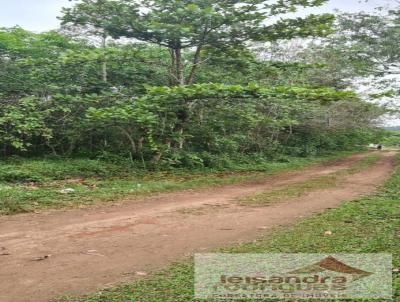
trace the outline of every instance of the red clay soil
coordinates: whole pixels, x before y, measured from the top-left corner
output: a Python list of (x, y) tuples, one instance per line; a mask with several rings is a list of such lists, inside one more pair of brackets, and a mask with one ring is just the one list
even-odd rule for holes
[(275, 226), (290, 224), (300, 219), (339, 205), (342, 201), (347, 201), (372, 192), (390, 176), (395, 166), (395, 152), (382, 153), (382, 159), (371, 168), (352, 175), (346, 175), (337, 187), (321, 190), (316, 190), (298, 198), (281, 201), (268, 207), (245, 207), (237, 205), (234, 200), (241, 197), (335, 172), (348, 167), (355, 161), (366, 155), (359, 155), (295, 172), (277, 174), (267, 178), (262, 182), (242, 184), (164, 194), (115, 205), (102, 205), (88, 208), (51, 211), (35, 214), (25, 214), (0, 218), (0, 256), (0, 278), (0, 302), (36, 302), (47, 301), (65, 294), (83, 294), (102, 288), (137, 278), (137, 272), (150, 272), (164, 267), (172, 262), (195, 252), (209, 251), (215, 248), (254, 240)]

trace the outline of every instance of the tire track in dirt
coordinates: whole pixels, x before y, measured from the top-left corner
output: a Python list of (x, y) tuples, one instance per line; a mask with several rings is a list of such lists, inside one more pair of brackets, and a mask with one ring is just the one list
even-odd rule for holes
[[(103, 205), (81, 209), (51, 211), (38, 214), (25, 214), (7, 217), (0, 217), (0, 247), (5, 247), (10, 255), (0, 256), (0, 302), (34, 302), (47, 301), (66, 293), (81, 294), (101, 288), (108, 285), (131, 280), (137, 271), (151, 271), (161, 268), (185, 255), (239, 242), (251, 241), (267, 230), (276, 226), (292, 223), (299, 219), (338, 205), (340, 203), (374, 191), (391, 173), (395, 164), (395, 152), (382, 153), (382, 159), (371, 168), (352, 175), (344, 176), (341, 184), (333, 188), (313, 191), (301, 197), (283, 201), (268, 207), (239, 207), (232, 201), (240, 197), (304, 181), (318, 176), (327, 175), (350, 167), (352, 163), (363, 158), (366, 154), (356, 155), (344, 159), (294, 172), (282, 173), (268, 177), (262, 181), (204, 189), (163, 194), (119, 205)], [(31, 260), (46, 255), (52, 255), (40, 261)]]

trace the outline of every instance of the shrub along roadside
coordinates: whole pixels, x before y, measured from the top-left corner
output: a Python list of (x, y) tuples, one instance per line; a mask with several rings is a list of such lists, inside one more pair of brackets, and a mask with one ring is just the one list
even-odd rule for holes
[[(375, 195), (345, 203), (338, 208), (327, 211), (314, 217), (303, 221), (289, 228), (276, 229), (272, 234), (268, 235), (254, 243), (246, 244), (223, 250), (224, 252), (241, 253), (265, 253), (270, 252), (277, 253), (281, 252), (288, 253), (371, 253), (385, 252), (393, 254), (393, 267), (400, 268), (400, 243), (398, 239), (400, 207), (398, 201), (398, 194), (400, 186), (400, 166), (391, 179)], [(153, 302), (182, 302), (193, 301), (193, 264), (191, 259), (173, 265), (169, 268), (137, 282), (102, 291), (86, 297), (79, 298), (67, 297), (61, 298), (59, 302), (107, 302), (111, 301), (116, 302), (138, 301)], [(398, 272), (393, 274), (394, 301), (398, 301), (400, 297), (400, 276)], [(328, 230), (332, 232), (331, 237), (323, 234)]]
[(8, 103), (0, 108), (0, 155), (8, 156), (18, 154), (26, 156), (41, 156), (45, 154), (91, 157), (117, 154), (147, 168), (214, 168), (221, 163), (250, 155), (274, 158), (276, 154), (299, 156), (314, 155), (329, 151), (351, 150), (356, 146), (378, 141), (383, 132), (374, 128), (374, 121), (386, 111), (382, 107), (362, 101), (354, 92), (336, 90), (332, 88), (290, 87), (264, 87), (253, 84), (245, 85), (200, 84), (187, 86), (149, 88), (144, 95), (137, 95), (127, 91), (76, 96), (57, 94), (48, 100), (31, 97)]

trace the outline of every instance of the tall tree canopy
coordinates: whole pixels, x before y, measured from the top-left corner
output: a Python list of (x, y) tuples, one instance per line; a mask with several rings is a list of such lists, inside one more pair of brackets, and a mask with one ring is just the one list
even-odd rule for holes
[[(328, 14), (320, 15), (311, 15), (305, 18), (283, 19), (276, 21), (280, 15), (291, 12), (295, 12), (299, 7), (310, 7), (322, 5), (328, 0), (281, 0), (277, 1), (253, 0), (225, 0), (221, 1), (203, 0), (155, 0), (151, 1), (135, 0), (83, 0), (72, 8), (65, 8), (62, 19), (64, 24), (73, 24), (79, 26), (88, 26), (99, 29), (115, 38), (125, 37), (159, 45), (168, 48), (171, 58), (169, 70), (172, 84), (192, 84), (198, 67), (204, 60), (202, 51), (208, 46), (222, 49), (241, 46), (250, 41), (269, 41), (318, 35), (325, 35), (330, 32), (333, 16)], [(182, 53), (185, 49), (193, 50), (189, 58)]]
[[(305, 18), (285, 19), (285, 14), (300, 8), (320, 5), (326, 1), (291, 0), (247, 1), (173, 0), (136, 1), (120, 0), (80, 0), (74, 7), (64, 10), (63, 30), (44, 33), (31, 33), (20, 28), (0, 29), (0, 154), (52, 154), (102, 156), (106, 154), (119, 154), (143, 165), (172, 166), (203, 165), (213, 167), (226, 159), (252, 156), (273, 157), (277, 154), (306, 155), (328, 150), (346, 149), (371, 141), (376, 132), (371, 129), (386, 109), (363, 101), (354, 94), (342, 90), (348, 87), (348, 80), (365, 75), (398, 61), (398, 54), (393, 46), (396, 40), (398, 20), (394, 11), (388, 17), (350, 16), (339, 17), (335, 33), (331, 35), (332, 15), (310, 16)], [(276, 48), (264, 56), (253, 47), (270, 43)], [(109, 43), (92, 43), (93, 35)], [(304, 41), (317, 40), (309, 46)], [(289, 42), (294, 46), (284, 50)], [(389, 32), (391, 39), (384, 39)]]

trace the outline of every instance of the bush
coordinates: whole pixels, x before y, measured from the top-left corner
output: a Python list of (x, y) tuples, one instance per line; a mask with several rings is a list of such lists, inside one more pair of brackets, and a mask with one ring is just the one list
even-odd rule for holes
[(41, 182), (51, 180), (60, 180), (70, 178), (110, 177), (112, 176), (126, 174), (132, 172), (131, 167), (126, 165), (124, 162), (120, 164), (114, 164), (99, 160), (83, 159), (66, 159), (59, 158), (57, 159), (45, 159), (41, 160), (33, 159), (28, 159), (8, 160), (0, 163), (0, 181), (11, 182)]
[(12, 171), (8, 171), (0, 170), (0, 181), (9, 182), (20, 182), (24, 183), (31, 182), (42, 182), (43, 178), (40, 176), (34, 173), (25, 171), (16, 170)]

